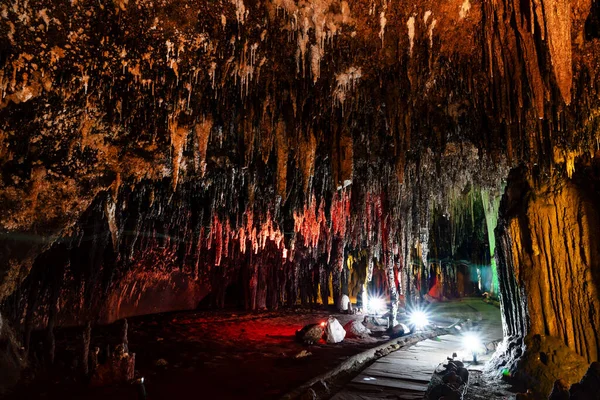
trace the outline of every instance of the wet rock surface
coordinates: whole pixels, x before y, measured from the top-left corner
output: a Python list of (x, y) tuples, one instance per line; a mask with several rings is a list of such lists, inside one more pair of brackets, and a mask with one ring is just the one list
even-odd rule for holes
[[(507, 190), (504, 200), (504, 216), (499, 227), (499, 272), (501, 283), (509, 294), (503, 302), (509, 336), (513, 338), (523, 337), (528, 332), (524, 342), (513, 341), (509, 348), (506, 367), (514, 373), (523, 372), (522, 377), (532, 385), (532, 390), (548, 397), (556, 380), (564, 379), (569, 385), (579, 381), (587, 369), (589, 363), (598, 359), (599, 342), (595, 333), (600, 322), (600, 317), (595, 311), (598, 304), (598, 277), (596, 273), (600, 252), (598, 225), (598, 175), (595, 168), (585, 168), (573, 174), (573, 179), (546, 186), (539, 191), (522, 180), (515, 181)], [(520, 286), (522, 291), (515, 289)]]
[[(200, 302), (218, 310), (230, 306), (256, 311), (287, 306), (338, 303), (342, 292), (368, 301), (366, 289), (389, 293), (390, 323), (394, 326), (399, 307), (424, 298), (434, 300), (489, 291), (502, 299), (507, 335), (516, 340), (505, 356), (509, 371), (517, 371), (527, 335), (550, 335), (589, 363), (600, 357), (598, 300), (600, 247), (598, 152), (600, 113), (600, 46), (597, 1), (581, 0), (398, 2), (318, 0), (310, 1), (129, 1), (97, 2), (33, 0), (0, 5), (0, 311), (15, 332), (14, 343), (0, 342), (2, 364), (15, 364), (14, 347), (23, 348), (38, 366), (54, 360), (54, 328), (109, 323), (130, 316), (196, 308)], [(544, 391), (560, 377), (553, 373), (544, 377)], [(45, 330), (43, 341), (31, 341), (31, 331)]]

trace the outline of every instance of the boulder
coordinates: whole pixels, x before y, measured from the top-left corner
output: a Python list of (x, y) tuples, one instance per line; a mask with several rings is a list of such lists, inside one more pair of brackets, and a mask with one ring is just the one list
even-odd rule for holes
[(325, 331), (327, 339), (327, 343), (337, 343), (341, 342), (345, 338), (346, 332), (342, 326), (337, 319), (333, 317), (329, 317), (326, 327)]
[(398, 323), (398, 324), (388, 330), (388, 333), (391, 338), (395, 338), (400, 337), (409, 333), (410, 333), (410, 328), (404, 324), (400, 323)]
[(361, 321), (354, 320), (347, 323), (344, 327), (347, 337), (352, 338), (365, 338), (369, 336), (371, 332), (368, 328), (365, 327)]
[(550, 336), (540, 335), (532, 335), (526, 337), (524, 341), (526, 350), (519, 359), (519, 367), (514, 372), (514, 377), (519, 380), (531, 383), (530, 389), (539, 397), (547, 397), (552, 391), (556, 380), (562, 379), (568, 384), (573, 384), (580, 381), (588, 369), (590, 363), (565, 345), (562, 339)]
[(304, 327), (296, 332), (296, 339), (301, 342), (305, 344), (313, 344), (318, 342), (321, 338), (323, 334), (323, 327), (319, 324), (309, 324)]

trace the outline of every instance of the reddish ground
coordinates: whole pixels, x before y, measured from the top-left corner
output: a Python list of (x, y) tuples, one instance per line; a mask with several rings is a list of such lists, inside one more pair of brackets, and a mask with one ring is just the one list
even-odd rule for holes
[[(310, 346), (301, 345), (294, 340), (295, 331), (307, 324), (325, 321), (330, 313), (323, 311), (303, 311), (274, 312), (255, 314), (216, 312), (188, 312), (133, 318), (129, 320), (129, 347), (136, 355), (136, 370), (144, 379), (149, 399), (168, 399), (172, 397), (234, 399), (275, 399), (312, 378), (331, 369), (350, 356), (383, 342), (385, 338), (365, 340), (348, 339), (341, 343), (331, 345), (323, 342)], [(18, 390), (14, 398), (107, 399), (137, 399), (137, 385), (126, 385), (93, 389), (75, 384), (53, 384), (51, 377), (43, 383), (30, 384)], [(66, 371), (73, 362), (81, 330), (67, 330), (57, 333), (57, 367), (53, 371)], [(93, 346), (104, 346), (108, 343), (116, 343), (121, 323), (93, 330)], [(362, 319), (363, 316), (335, 315), (343, 325), (352, 318)], [(311, 356), (297, 359), (293, 357), (303, 350), (311, 352)], [(165, 367), (157, 364), (158, 359), (164, 359), (167, 363)]]

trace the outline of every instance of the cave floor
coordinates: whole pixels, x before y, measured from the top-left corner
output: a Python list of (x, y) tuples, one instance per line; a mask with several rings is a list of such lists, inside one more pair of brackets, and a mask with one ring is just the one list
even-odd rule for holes
[(502, 340), (502, 327), (498, 309), (477, 299), (464, 299), (460, 301), (432, 304), (428, 310), (434, 323), (442, 326), (455, 318), (463, 320), (468, 319), (472, 321), (463, 324), (462, 330), (451, 329), (455, 334), (444, 335), (408, 346), (379, 359), (355, 376), (334, 396), (332, 400), (370, 400), (389, 398), (410, 400), (424, 398), (434, 371), (438, 365), (456, 353), (459, 360), (463, 361), (470, 372), (471, 380), (473, 384), (465, 397), (471, 399), (508, 399), (512, 394), (505, 384), (487, 379), (483, 371), (487, 361), (491, 358), (493, 351), (478, 355), (478, 362), (473, 363), (472, 354), (466, 350), (462, 332), (467, 331), (478, 336), (483, 344), (495, 349), (495, 344)]
[[(144, 376), (148, 399), (166, 399), (173, 396), (179, 397), (233, 399), (275, 399), (312, 378), (333, 368), (349, 357), (388, 340), (385, 336), (363, 340), (350, 338), (331, 346), (323, 342), (310, 346), (304, 346), (294, 341), (295, 331), (306, 324), (324, 321), (333, 313), (326, 310), (284, 310), (275, 312), (251, 313), (238, 313), (223, 311), (184, 312), (129, 318), (129, 348), (136, 356), (136, 376)], [(43, 381), (39, 377), (33, 384), (23, 384), (9, 399), (50, 399), (137, 399), (137, 384), (94, 388), (76, 384), (56, 383), (58, 375), (62, 378), (72, 365), (81, 329), (65, 329), (56, 333), (56, 365)], [(459, 318), (469, 318), (479, 323), (491, 340), (501, 339), (502, 335), (499, 310), (477, 299), (464, 300), (433, 304), (429, 310), (438, 324), (445, 324)], [(92, 333), (92, 347), (115, 343), (121, 324), (95, 328)], [(334, 314), (344, 324), (352, 319), (362, 320), (364, 315)], [(303, 350), (310, 352), (311, 356), (295, 358)]]

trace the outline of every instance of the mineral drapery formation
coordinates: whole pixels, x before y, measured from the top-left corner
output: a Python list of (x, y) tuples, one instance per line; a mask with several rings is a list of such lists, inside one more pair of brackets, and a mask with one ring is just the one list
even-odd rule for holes
[[(204, 299), (217, 308), (232, 302), (252, 310), (296, 303), (336, 302), (342, 292), (361, 297), (370, 281), (391, 292), (394, 311), (401, 298), (410, 303), (428, 294), (446, 296), (460, 292), (444, 258), (493, 265), (478, 288), (501, 297), (509, 335), (542, 334), (560, 338), (567, 347), (589, 361), (598, 359), (598, 339), (590, 328), (598, 323), (596, 203), (584, 175), (593, 173), (600, 135), (600, 4), (596, 1), (539, 0), (431, 1), (245, 0), (203, 2), (182, 0), (89, 2), (52, 0), (14, 1), (0, 5), (0, 279), (0, 314), (21, 332), (57, 325), (112, 321), (126, 316), (194, 307)], [(509, 193), (525, 179), (519, 211), (511, 208), (518, 200), (499, 202), (506, 184)], [(509, 170), (518, 168), (520, 178), (509, 178)]]
[[(505, 307), (505, 335), (509, 337), (512, 351), (523, 351), (522, 338), (526, 336), (525, 347), (526, 356), (524, 366), (532, 370), (536, 367), (547, 370), (546, 374), (557, 379), (561, 378), (573, 383), (578, 382), (587, 368), (587, 363), (599, 360), (600, 339), (596, 328), (600, 322), (598, 288), (600, 284), (599, 266), (600, 258), (600, 224), (598, 212), (598, 166), (596, 161), (592, 167), (584, 167), (575, 172), (570, 180), (561, 180), (534, 189), (526, 181), (516, 179), (507, 190), (501, 226), (497, 233), (501, 249), (500, 253), (501, 278), (505, 291), (505, 303), (513, 307)], [(556, 355), (545, 349), (552, 349), (558, 347), (551, 341), (557, 338), (561, 348), (566, 347), (578, 356), (571, 356), (564, 350)], [(549, 393), (553, 382), (538, 377), (541, 393)], [(562, 364), (567, 362), (567, 357), (572, 357), (570, 369), (564, 368)], [(552, 343), (544, 345), (545, 340)]]

